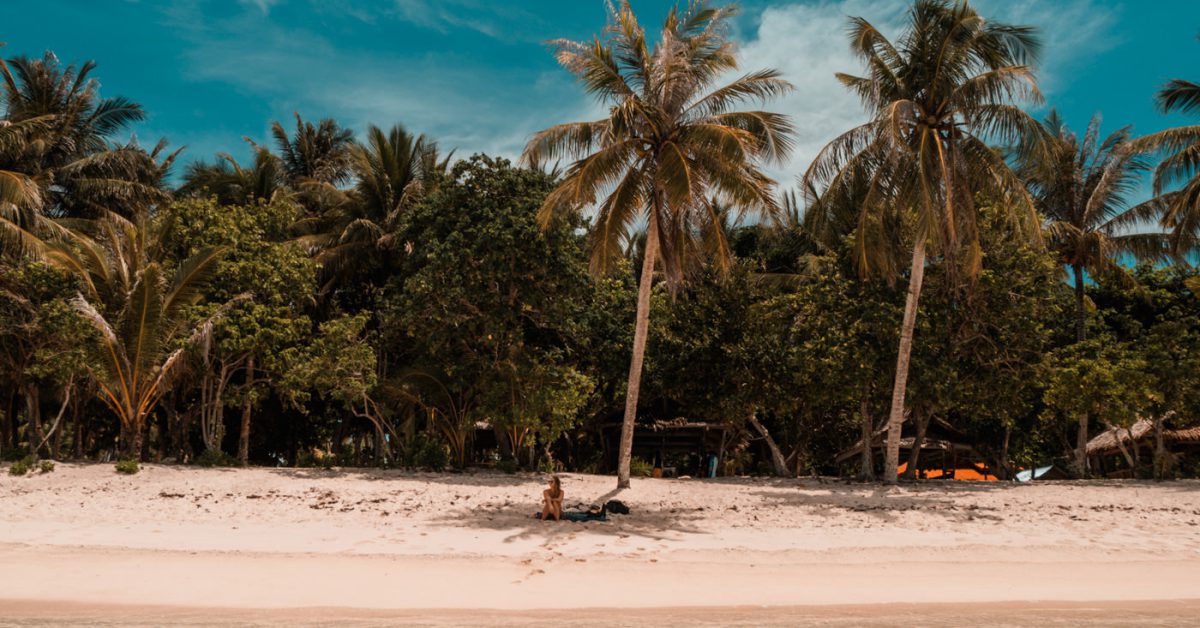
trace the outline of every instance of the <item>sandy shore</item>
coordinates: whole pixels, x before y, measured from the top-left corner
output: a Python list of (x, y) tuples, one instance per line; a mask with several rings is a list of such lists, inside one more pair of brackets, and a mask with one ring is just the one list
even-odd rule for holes
[[(17, 616), (17, 609), (63, 608), (51, 602), (66, 601), (94, 610), (103, 605), (228, 609), (328, 608), (386, 612), (440, 609), (488, 609), (552, 612), (556, 609), (605, 608), (637, 609), (886, 604), (995, 604), (1036, 601), (1126, 603), (1174, 599), (1194, 617), (1200, 590), (1200, 482), (1125, 482), (1010, 484), (942, 483), (894, 488), (787, 480), (642, 480), (620, 495), (634, 514), (591, 524), (544, 523), (531, 519), (543, 480), (535, 475), (461, 474), (247, 469), (215, 470), (149, 465), (138, 476), (118, 476), (109, 465), (60, 465), (53, 474), (0, 478), (0, 616)], [(612, 477), (564, 475), (568, 505), (612, 498)]]

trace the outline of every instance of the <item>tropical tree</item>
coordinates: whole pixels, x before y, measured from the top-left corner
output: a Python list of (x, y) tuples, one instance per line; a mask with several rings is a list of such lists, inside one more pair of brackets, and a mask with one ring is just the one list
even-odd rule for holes
[(272, 202), (286, 198), (291, 193), (286, 184), (286, 178), (279, 158), (260, 146), (253, 146), (253, 163), (244, 166), (228, 153), (218, 153), (215, 162), (196, 161), (188, 165), (183, 176), (183, 184), (177, 191), (177, 196), (203, 197), (214, 195), (220, 205), (253, 205), (261, 201)]
[(62, 67), (57, 57), (48, 50), (41, 59), (18, 57), (0, 63), (0, 75), (4, 81), (2, 97), (7, 119), (11, 122), (50, 117), (51, 129), (46, 147), (40, 152), (40, 157), (50, 168), (62, 166), (84, 155), (105, 152), (111, 136), (146, 118), (146, 114), (140, 105), (123, 97), (101, 98), (98, 93), (98, 83), (89, 76), (97, 64), (90, 60), (77, 68), (73, 65)]
[(170, 228), (169, 222), (154, 224), (142, 212), (134, 222), (112, 213), (86, 225), (90, 234), (74, 232), (69, 240), (47, 245), (47, 260), (77, 275), (84, 287), (72, 304), (98, 334), (90, 367), (102, 400), (118, 417), (122, 431), (122, 445), (127, 456), (140, 456), (146, 419), (186, 366), (189, 352), (209, 341), (214, 321), (225, 312), (220, 309), (195, 325), (187, 323), (187, 309), (202, 298), (201, 288), (210, 277), (222, 250), (218, 248), (203, 249), (170, 269), (162, 257), (161, 241)]
[(345, 182), (349, 175), (349, 152), (354, 143), (352, 130), (341, 128), (333, 118), (321, 119), (317, 125), (304, 121), (297, 112), (294, 135), (290, 136), (279, 121), (272, 122), (271, 132), (280, 155), (284, 172), (289, 182), (294, 186), (307, 182), (334, 185)]
[(1132, 148), (1129, 126), (1100, 139), (1100, 116), (1094, 116), (1082, 138), (1071, 131), (1053, 110), (1042, 123), (1043, 134), (1022, 157), (1019, 173), (1026, 182), (1043, 219), (1049, 247), (1071, 272), (1076, 300), (1075, 327), (1077, 340), (1086, 340), (1085, 274), (1095, 275), (1121, 271), (1117, 256), (1127, 252), (1140, 259), (1157, 259), (1165, 253), (1166, 238), (1160, 233), (1140, 233), (1133, 230), (1157, 218), (1159, 204), (1150, 202), (1131, 207), (1127, 205), (1128, 195), (1137, 191), (1141, 175), (1150, 167)]
[(702, 239), (699, 226), (705, 222), (718, 223), (712, 198), (720, 199), (742, 212), (756, 211), (772, 217), (779, 209), (772, 180), (760, 169), (764, 161), (781, 161), (790, 150), (792, 125), (786, 116), (764, 111), (740, 111), (735, 108), (749, 101), (764, 101), (792, 89), (775, 70), (756, 71), (714, 89), (715, 82), (738, 66), (727, 32), (733, 7), (712, 8), (703, 0), (669, 12), (657, 41), (651, 46), (628, 1), (610, 7), (609, 22), (602, 35), (591, 42), (555, 41), (557, 61), (582, 82), (586, 90), (610, 108), (607, 119), (558, 125), (537, 133), (526, 146), (523, 159), (534, 165), (562, 158), (576, 159), (541, 207), (538, 220), (546, 227), (564, 215), (596, 206), (597, 214), (590, 238), (592, 271), (607, 272), (618, 262), (631, 229), (644, 220), (647, 229), (618, 463), (618, 487), (628, 487), (633, 433), (647, 335), (654, 268), (660, 262), (669, 285), (679, 286), (688, 268), (704, 258), (723, 271), (730, 266), (729, 244), (719, 232), (714, 240)]
[[(1019, 173), (1025, 180), (1045, 223), (1049, 247), (1071, 272), (1075, 299), (1075, 340), (1081, 342), (1087, 339), (1086, 275), (1093, 277), (1103, 274), (1128, 275), (1117, 261), (1120, 254), (1131, 254), (1140, 259), (1157, 259), (1166, 255), (1168, 242), (1164, 233), (1139, 232), (1138, 228), (1154, 222), (1160, 211), (1160, 202), (1152, 201), (1133, 206), (1127, 204), (1128, 195), (1137, 191), (1142, 175), (1150, 167), (1132, 147), (1129, 126), (1100, 139), (1100, 116), (1094, 116), (1082, 138), (1070, 131), (1056, 112), (1052, 111), (1042, 123), (1042, 134), (1022, 155)], [(1076, 467), (1081, 476), (1086, 473), (1086, 446), (1088, 439), (1088, 415), (1079, 415), (1078, 420)]]
[[(1172, 247), (1176, 253), (1183, 253), (1194, 246), (1200, 233), (1200, 124), (1167, 129), (1138, 139), (1134, 146), (1141, 150), (1166, 154), (1155, 170), (1153, 180), (1153, 191), (1162, 211), (1160, 219), (1161, 225), (1172, 230)], [(1182, 79), (1172, 79), (1157, 93), (1156, 102), (1162, 113), (1200, 114), (1200, 84)]]
[(978, 275), (981, 265), (975, 197), (978, 193), (1010, 211), (1010, 217), (1031, 234), (1037, 231), (1036, 212), (1020, 181), (987, 140), (1013, 143), (1030, 133), (1035, 124), (1015, 103), (1023, 99), (1041, 99), (1029, 63), (1036, 55), (1038, 43), (1031, 28), (985, 20), (967, 1), (916, 0), (909, 11), (907, 28), (895, 44), (863, 17), (851, 18), (850, 38), (853, 51), (866, 63), (867, 76), (837, 75), (842, 84), (860, 96), (872, 119), (836, 138), (820, 152), (802, 179), (802, 186), (818, 213), (823, 202), (861, 195), (853, 256), (860, 273), (891, 278), (898, 274), (896, 241), (911, 242), (911, 265), (892, 394), (884, 480), (891, 484), (897, 481), (900, 431), (905, 417), (905, 398), (913, 336), (927, 253), (939, 254), (969, 279)]
[(398, 124), (386, 132), (372, 124), (368, 129), (365, 143), (349, 147), (349, 167), (356, 184), (347, 195), (326, 185), (328, 215), (314, 220), (325, 224), (313, 234), (302, 239), (314, 249), (326, 275), (325, 291), (331, 289), (355, 273), (363, 271), (384, 252), (392, 249), (397, 244), (393, 235), (404, 212), (426, 194), (447, 169), (451, 155), (441, 157), (436, 142), (423, 135), (413, 136)]

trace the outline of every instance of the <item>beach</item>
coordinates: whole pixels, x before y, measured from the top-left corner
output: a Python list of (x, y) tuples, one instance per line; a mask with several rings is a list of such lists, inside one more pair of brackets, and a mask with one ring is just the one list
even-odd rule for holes
[[(1159, 483), (1127, 481), (1004, 483), (931, 482), (890, 488), (810, 479), (635, 479), (631, 489), (616, 494), (611, 476), (562, 475), (568, 508), (618, 498), (633, 510), (603, 522), (563, 523), (534, 520), (545, 476), (491, 472), (435, 474), (369, 470), (223, 469), (147, 465), (135, 476), (117, 475), (111, 465), (59, 464), (55, 472), (0, 480), (0, 616), (27, 626), (117, 619), (119, 624), (187, 623), (196, 616), (260, 626), (303, 616), (316, 621), (352, 618), (359, 622), (470, 622), (470, 613), (482, 612), (492, 625), (532, 625), (583, 609), (619, 609), (636, 617), (724, 618), (717, 624), (787, 625), (800, 616), (833, 625), (842, 618), (896, 620), (914, 608), (944, 610), (951, 621), (974, 616), (1029, 618), (1033, 624), (1095, 612), (1098, 626), (1121, 617), (1170, 625), (1196, 615), (1200, 592), (1200, 481)], [(598, 610), (614, 626), (620, 617)]]

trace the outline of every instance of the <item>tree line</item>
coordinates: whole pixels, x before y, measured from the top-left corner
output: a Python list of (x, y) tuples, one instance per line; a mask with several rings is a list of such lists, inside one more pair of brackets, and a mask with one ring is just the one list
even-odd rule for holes
[[(246, 164), (228, 154), (178, 167), (181, 151), (116, 140), (147, 115), (137, 102), (99, 95), (92, 62), (66, 66), (53, 56), (4, 59), (0, 163), (0, 453), (8, 457), (157, 459), (206, 464), (452, 466), (475, 464), (616, 473), (621, 487), (644, 466), (632, 456), (635, 427), (685, 417), (728, 429), (724, 468), (729, 472), (838, 473), (895, 482), (902, 462), (914, 477), (930, 424), (953, 425), (997, 474), (1054, 460), (1088, 476), (1087, 440), (1149, 418), (1158, 430), (1197, 424), (1200, 307), (1192, 255), (1200, 222), (1199, 127), (1189, 125), (1138, 138), (1129, 127), (1104, 135), (1097, 117), (1079, 134), (1053, 112), (1038, 121), (1025, 107), (1043, 105), (1034, 70), (1041, 44), (1033, 28), (985, 20), (967, 1), (915, 0), (901, 36), (889, 40), (865, 18), (850, 19), (849, 40), (866, 73), (837, 78), (861, 99), (870, 120), (832, 140), (786, 194), (764, 169), (787, 158), (796, 121), (768, 109), (772, 100), (795, 89), (774, 69), (740, 72), (728, 26), (737, 8), (697, 2), (670, 11), (661, 29), (649, 37), (626, 1), (613, 6), (606, 29), (592, 41), (554, 41), (556, 58), (608, 111), (604, 119), (553, 126), (532, 136), (518, 164), (484, 154), (458, 159), (425, 135), (371, 125), (360, 136), (331, 119), (272, 124), (269, 143), (251, 143)], [(1126, 456), (1131, 468), (1158, 477), (1197, 474), (1200, 460), (1172, 455), (1159, 440), (1152, 461)], [(1200, 85), (1176, 79), (1157, 95), (1162, 110), (1195, 113), (1200, 106)], [(887, 430), (881, 466), (866, 446), (857, 460), (838, 462), (837, 453)], [(916, 436), (908, 461), (899, 460), (904, 425)], [(1133, 202), (1144, 176), (1153, 179), (1154, 198)]]

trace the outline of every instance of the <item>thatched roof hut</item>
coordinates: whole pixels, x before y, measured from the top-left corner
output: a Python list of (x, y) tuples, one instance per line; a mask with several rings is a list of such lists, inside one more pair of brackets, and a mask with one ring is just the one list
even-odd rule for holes
[[(1153, 446), (1154, 424), (1152, 420), (1142, 418), (1129, 428), (1113, 428), (1093, 438), (1087, 445), (1087, 456), (1092, 457), (1120, 455), (1121, 444), (1128, 449), (1133, 449), (1135, 443), (1139, 446)], [(1187, 428), (1175, 429), (1165, 428), (1162, 433), (1165, 445), (1200, 445), (1200, 426)]]

